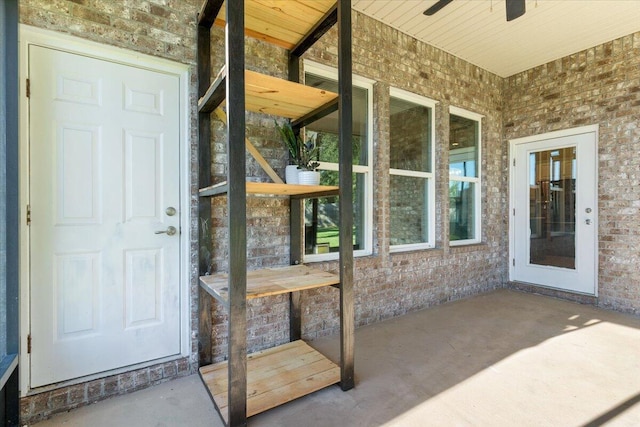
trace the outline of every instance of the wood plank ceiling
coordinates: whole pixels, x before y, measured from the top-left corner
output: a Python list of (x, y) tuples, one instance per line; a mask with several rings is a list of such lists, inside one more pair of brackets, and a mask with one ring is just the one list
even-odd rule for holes
[[(526, 0), (526, 14), (510, 22), (506, 22), (505, 0), (454, 0), (433, 16), (424, 16), (423, 11), (435, 4), (437, 0), (352, 0), (354, 9), (385, 23), (419, 40), (441, 49), (502, 77), (506, 77), (629, 34), (640, 31), (640, 0)], [(634, 43), (640, 46), (640, 37), (635, 37)]]

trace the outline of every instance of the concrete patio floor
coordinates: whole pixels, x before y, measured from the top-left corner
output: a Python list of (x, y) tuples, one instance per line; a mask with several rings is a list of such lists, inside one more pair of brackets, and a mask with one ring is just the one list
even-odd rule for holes
[[(250, 427), (390, 426), (640, 426), (640, 318), (541, 296), (504, 290), (439, 306), (359, 329), (356, 333), (356, 387), (346, 393), (334, 386), (248, 419)], [(59, 415), (36, 425), (40, 427), (62, 426), (123, 427), (223, 426), (198, 376), (194, 375)], [(311, 342), (335, 361), (338, 357), (338, 340), (334, 337)]]

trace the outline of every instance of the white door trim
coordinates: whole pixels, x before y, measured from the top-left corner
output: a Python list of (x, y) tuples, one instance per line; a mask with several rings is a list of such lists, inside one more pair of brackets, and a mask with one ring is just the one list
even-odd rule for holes
[[(180, 84), (180, 185), (180, 223), (181, 233), (180, 248), (181, 348), (181, 357), (190, 356), (191, 352), (190, 314), (190, 220), (191, 216), (190, 189), (190, 161), (191, 153), (190, 144), (189, 69), (188, 65), (82, 39), (77, 37), (20, 24), (19, 29), (19, 72), (20, 98), (19, 102), (20, 184), (19, 192), (21, 221), (20, 230), (20, 382), (21, 397), (27, 395), (30, 390), (30, 357), (27, 351), (27, 337), (30, 331), (30, 316), (29, 229), (26, 223), (26, 209), (29, 202), (29, 105), (26, 95), (29, 64), (29, 46), (36, 45), (85, 56), (177, 76)], [(113, 374), (145, 366), (141, 364), (134, 367), (115, 370)], [(92, 378), (88, 377), (68, 382), (68, 384), (83, 382)], [(157, 360), (152, 364), (161, 362)]]
[[(516, 253), (515, 240), (515, 220), (514, 216), (515, 202), (515, 173), (514, 166), (517, 145), (557, 138), (561, 138), (589, 133), (595, 134), (596, 153), (595, 158), (595, 170), (597, 171), (598, 160), (597, 151), (599, 136), (599, 125), (592, 125), (568, 129), (509, 140), (509, 209), (508, 213), (509, 221), (509, 257), (508, 261), (509, 271), (509, 280), (514, 282), (514, 265), (513, 261)], [(588, 295), (598, 296), (598, 236), (596, 230), (596, 241), (594, 247), (595, 254), (594, 255), (594, 293)], [(596, 204), (598, 200), (597, 196), (598, 186), (598, 173), (594, 178), (595, 182)], [(598, 229), (597, 209), (594, 219), (594, 228)], [(535, 285), (542, 287), (542, 285)]]

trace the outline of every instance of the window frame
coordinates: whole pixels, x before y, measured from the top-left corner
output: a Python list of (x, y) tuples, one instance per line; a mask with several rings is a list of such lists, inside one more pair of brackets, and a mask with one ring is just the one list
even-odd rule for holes
[[(461, 246), (482, 243), (482, 202), (481, 198), (482, 180), (482, 120), (484, 116), (480, 114), (454, 106), (449, 106), (449, 121), (451, 120), (450, 116), (453, 115), (471, 120), (477, 122), (477, 138), (476, 142), (477, 150), (477, 154), (476, 177), (467, 177), (452, 175), (449, 171), (448, 189), (451, 181), (465, 182), (474, 183), (474, 238), (470, 239), (451, 240), (451, 230), (447, 236), (447, 240), (450, 246)], [(451, 159), (450, 150), (447, 150), (448, 156), (448, 167), (451, 163)], [(450, 214), (447, 213), (447, 219)]]
[[(431, 161), (430, 168), (431, 172), (426, 172), (401, 169), (397, 169), (389, 167), (389, 176), (401, 176), (417, 178), (424, 178), (427, 182), (427, 190), (428, 192), (426, 218), (428, 226), (427, 231), (428, 238), (426, 242), (406, 244), (389, 245), (389, 251), (392, 253), (428, 249), (435, 249), (436, 215), (435, 205), (436, 201), (435, 192), (436, 169), (435, 148), (436, 144), (435, 131), (435, 112), (438, 102), (429, 98), (394, 87), (390, 87), (389, 97), (398, 99), (426, 107), (431, 109), (431, 113), (429, 118), (430, 156)], [(389, 222), (389, 241), (391, 241), (391, 228)], [(392, 136), (390, 132), (389, 141), (389, 146), (391, 150), (391, 140)], [(423, 219), (426, 213), (423, 210)], [(391, 218), (391, 211), (388, 216)], [(391, 198), (388, 193), (387, 197)]]
[[(373, 237), (373, 126), (373, 87), (376, 81), (353, 74), (352, 79), (353, 86), (367, 91), (367, 165), (352, 165), (353, 174), (363, 174), (365, 178), (363, 232), (363, 242), (364, 248), (353, 251), (354, 257), (359, 257), (372, 255)], [(338, 81), (338, 72), (337, 68), (332, 67), (308, 60), (303, 60), (303, 74), (305, 78), (307, 73), (331, 80)], [(303, 254), (303, 262), (316, 262), (336, 260), (340, 257), (338, 252), (322, 254)], [(339, 171), (339, 163), (320, 162), (318, 170)]]

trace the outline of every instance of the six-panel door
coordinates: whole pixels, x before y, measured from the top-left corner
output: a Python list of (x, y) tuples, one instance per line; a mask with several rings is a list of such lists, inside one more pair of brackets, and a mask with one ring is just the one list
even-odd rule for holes
[(80, 377), (169, 356), (180, 354), (179, 233), (165, 233), (170, 227), (179, 228), (179, 77), (36, 46), (31, 46), (29, 52), (30, 104), (30, 201), (33, 219), (30, 229), (31, 267), (31, 388)]

